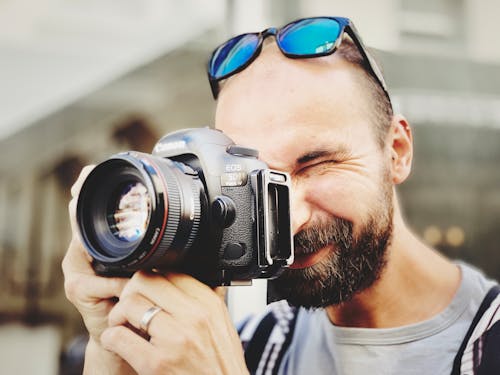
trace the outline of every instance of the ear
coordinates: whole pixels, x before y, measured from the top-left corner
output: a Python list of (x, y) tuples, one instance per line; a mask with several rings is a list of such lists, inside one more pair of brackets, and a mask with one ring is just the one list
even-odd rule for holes
[(391, 125), (386, 144), (389, 149), (391, 170), (392, 183), (396, 184), (400, 184), (406, 180), (410, 173), (413, 156), (413, 138), (411, 129), (406, 119), (400, 115), (394, 115), (391, 122)]

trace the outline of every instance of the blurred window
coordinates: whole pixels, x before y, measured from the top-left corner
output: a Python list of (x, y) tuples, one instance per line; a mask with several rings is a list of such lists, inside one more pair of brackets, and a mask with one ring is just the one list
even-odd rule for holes
[(402, 51), (412, 51), (420, 53), (429, 53), (441, 55), (446, 54), (457, 54), (462, 51), (465, 44), (464, 9), (464, 0), (435, 0), (431, 1), (411, 0), (401, 0), (400, 7), (399, 27), (400, 33), (400, 47)]

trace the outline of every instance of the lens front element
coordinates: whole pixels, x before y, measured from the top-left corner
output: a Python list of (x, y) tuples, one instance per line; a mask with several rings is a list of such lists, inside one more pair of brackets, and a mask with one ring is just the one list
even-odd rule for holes
[(114, 236), (120, 240), (127, 242), (134, 242), (143, 236), (148, 226), (151, 208), (151, 199), (145, 186), (140, 182), (131, 182), (119, 187), (113, 195), (108, 210), (108, 223)]

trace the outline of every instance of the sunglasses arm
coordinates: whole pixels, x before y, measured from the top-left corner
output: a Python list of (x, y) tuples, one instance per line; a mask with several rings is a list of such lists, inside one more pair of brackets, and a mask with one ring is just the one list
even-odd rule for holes
[(217, 80), (212, 78), (209, 73), (208, 77), (212, 93), (214, 99), (216, 100), (218, 96), (219, 92), (219, 84)]
[(390, 103), (391, 101), (388, 91), (387, 86), (382, 73), (377, 63), (366, 47), (364, 45), (358, 33), (356, 28), (352, 22), (349, 22), (345, 29), (347, 33), (351, 38), (356, 45), (368, 64), (370, 69), (382, 87)]

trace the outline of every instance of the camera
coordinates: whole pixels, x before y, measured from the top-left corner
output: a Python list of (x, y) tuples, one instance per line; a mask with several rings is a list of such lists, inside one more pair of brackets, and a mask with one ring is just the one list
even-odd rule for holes
[(117, 154), (97, 165), (83, 183), (77, 204), (77, 221), (82, 242), (93, 259), (93, 266), (97, 274), (109, 276), (129, 276), (138, 270), (173, 271), (189, 274), (210, 285), (235, 285), (248, 282), (256, 278), (276, 278), (285, 267), (293, 263), (293, 243), (290, 214), (290, 177), (287, 173), (270, 169), (259, 158), (256, 150), (237, 145), (221, 131), (208, 128), (196, 128), (177, 131), (164, 136), (155, 146), (152, 154), (130, 151)]

